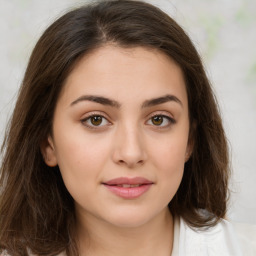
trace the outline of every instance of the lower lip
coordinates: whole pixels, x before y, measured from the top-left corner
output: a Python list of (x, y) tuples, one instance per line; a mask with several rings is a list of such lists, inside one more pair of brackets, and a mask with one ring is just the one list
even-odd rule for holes
[(126, 187), (112, 186), (104, 184), (105, 187), (116, 195), (123, 198), (128, 199), (134, 199), (139, 197), (149, 190), (152, 185), (153, 184), (147, 184), (136, 187)]

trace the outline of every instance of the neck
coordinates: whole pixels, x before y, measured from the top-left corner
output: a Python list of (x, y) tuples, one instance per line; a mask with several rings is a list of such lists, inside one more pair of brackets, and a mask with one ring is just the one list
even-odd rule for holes
[(82, 216), (78, 216), (77, 226), (78, 236), (78, 243), (80, 254), (82, 256), (97, 256), (101, 255), (108, 256), (121, 256), (135, 255), (138, 256), (153, 256), (158, 255), (169, 256), (171, 255), (173, 240), (173, 217), (167, 208), (154, 218), (148, 222), (138, 227), (127, 228), (119, 227), (110, 224), (91, 216), (86, 216), (86, 218), (82, 218)]

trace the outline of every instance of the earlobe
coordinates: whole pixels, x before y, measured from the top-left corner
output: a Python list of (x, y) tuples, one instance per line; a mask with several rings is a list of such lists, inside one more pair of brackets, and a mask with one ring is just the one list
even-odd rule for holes
[(195, 135), (196, 127), (197, 126), (195, 121), (193, 121), (193, 122), (190, 129), (189, 134), (189, 135), (186, 151), (185, 158), (185, 162), (187, 162), (190, 158), (194, 150), (195, 139)]
[(54, 167), (58, 164), (57, 161), (56, 154), (52, 137), (51, 136), (47, 136), (49, 137), (41, 143), (40, 147), (43, 158), (45, 163), (50, 167)]
[(189, 145), (186, 151), (185, 158), (185, 162), (187, 162), (190, 158), (192, 154), (192, 151), (190, 146)]
[(190, 138), (189, 138), (186, 150), (185, 157), (185, 162), (187, 162), (190, 158), (193, 152), (194, 148), (194, 137), (193, 139), (191, 135), (190, 134)]

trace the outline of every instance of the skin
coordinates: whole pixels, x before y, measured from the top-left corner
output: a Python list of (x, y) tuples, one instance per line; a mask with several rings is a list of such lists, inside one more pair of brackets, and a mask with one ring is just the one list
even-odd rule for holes
[[(53, 123), (53, 133), (42, 148), (46, 163), (50, 166), (59, 165), (64, 182), (68, 190), (74, 199), (77, 218), (77, 228), (79, 249), (81, 255), (162, 255), (170, 255), (172, 250), (173, 232), (173, 218), (168, 209), (168, 204), (172, 199), (180, 184), (183, 174), (184, 164), (190, 155), (192, 146), (188, 143), (189, 127), (188, 103), (186, 89), (181, 69), (169, 57), (158, 51), (141, 47), (125, 49), (112, 45), (107, 45), (91, 53), (80, 60), (68, 77), (57, 103)], [(102, 183), (118, 177), (144, 177), (154, 183), (147, 192), (135, 199), (125, 199), (109, 191)], [(88, 100), (88, 96), (98, 96), (110, 99), (115, 102), (112, 106)], [(167, 102), (159, 103), (151, 99), (164, 98)], [(96, 114), (96, 118), (89, 117)]]

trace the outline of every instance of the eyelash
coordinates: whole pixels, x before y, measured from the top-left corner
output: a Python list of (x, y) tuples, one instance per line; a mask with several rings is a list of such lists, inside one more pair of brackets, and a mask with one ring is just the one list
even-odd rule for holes
[[(103, 127), (108, 126), (112, 124), (108, 119), (109, 118), (105, 117), (102, 113), (98, 114), (100, 113), (90, 113), (90, 114), (81, 120), (81, 123), (90, 129), (99, 129)], [(101, 125), (101, 123), (97, 126), (98, 125), (94, 125), (91, 122), (93, 117), (99, 117), (106, 121), (107, 123), (108, 124)], [(89, 122), (92, 124), (90, 124), (86, 123)]]
[(160, 125), (148, 124), (154, 126), (154, 128), (160, 129), (164, 129), (167, 128), (172, 125), (176, 124), (176, 120), (172, 117), (168, 115), (161, 113), (155, 113), (151, 115), (146, 123), (151, 122), (152, 124), (152, 119), (156, 117), (158, 117), (159, 119), (159, 117), (163, 119), (163, 123), (164, 121), (164, 120), (168, 122), (168, 124), (162, 126), (162, 122)]
[[(109, 118), (105, 117), (102, 113), (91, 113), (86, 117), (81, 120), (81, 123), (90, 129), (100, 129), (105, 127), (106, 126), (110, 126), (112, 123), (107, 119)], [(146, 123), (147, 125), (151, 125), (156, 128), (159, 129), (163, 129), (175, 124), (176, 122), (177, 121), (173, 118), (167, 115), (160, 113), (158, 114), (153, 114), (148, 118)], [(168, 124), (163, 126), (162, 127), (162, 122), (160, 125), (148, 124), (147, 123), (151, 121), (152, 124), (152, 119), (156, 117), (161, 118), (165, 120), (167, 120)], [(92, 118), (95, 118), (93, 117), (98, 117), (102, 118), (103, 122), (107, 122), (107, 124), (103, 124), (102, 126), (102, 122), (98, 125), (93, 125), (92, 122)], [(92, 124), (88, 124), (89, 121)]]

